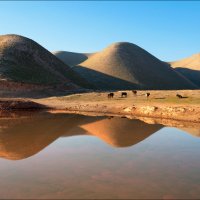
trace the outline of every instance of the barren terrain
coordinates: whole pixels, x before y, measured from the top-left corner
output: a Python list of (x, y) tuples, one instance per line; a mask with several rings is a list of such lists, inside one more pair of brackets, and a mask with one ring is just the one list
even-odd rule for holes
[[(55, 97), (36, 99), (29, 99), (31, 100), (49, 107), (53, 110), (59, 112), (75, 112), (82, 113), (80, 112), (95, 113), (99, 113), (105, 115), (113, 115), (146, 117), (179, 120), (196, 122), (200, 122), (200, 90), (192, 90), (170, 91), (165, 91), (138, 91), (137, 95), (135, 95), (130, 91), (126, 91), (128, 95), (127, 98), (121, 97), (121, 91), (114, 92), (114, 99), (107, 99), (108, 92), (93, 92), (80, 94), (76, 94), (65, 96)], [(145, 96), (146, 92), (150, 92), (150, 97), (148, 98)], [(176, 94), (182, 94), (183, 98), (177, 98)]]

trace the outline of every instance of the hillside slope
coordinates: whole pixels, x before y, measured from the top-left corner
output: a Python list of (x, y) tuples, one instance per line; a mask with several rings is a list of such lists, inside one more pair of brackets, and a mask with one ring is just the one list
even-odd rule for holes
[(75, 89), (80, 87), (76, 85), (83, 85), (87, 82), (83, 79), (68, 66), (61, 61), (47, 50), (32, 40), (22, 36), (16, 35), (2, 35), (0, 38), (0, 82), (10, 82), (26, 84), (51, 85), (64, 85), (70, 89)]
[(56, 51), (51, 53), (55, 54), (54, 55), (62, 61), (69, 66), (71, 66), (71, 67), (79, 64), (83, 62), (89, 58), (92, 54), (88, 53), (77, 53), (73, 52), (61, 51)]
[(163, 89), (191, 89), (195, 88), (195, 85), (171, 68), (170, 65), (161, 61), (143, 49), (133, 44), (125, 42), (121, 42), (119, 43), (115, 43), (104, 49), (103, 51), (96, 53), (89, 58), (78, 66), (72, 68), (86, 79), (90, 81), (98, 89)]
[(195, 54), (190, 57), (180, 60), (168, 63), (177, 71), (183, 75), (187, 78), (192, 82), (198, 86), (199, 89), (200, 87), (200, 52), (199, 54)]

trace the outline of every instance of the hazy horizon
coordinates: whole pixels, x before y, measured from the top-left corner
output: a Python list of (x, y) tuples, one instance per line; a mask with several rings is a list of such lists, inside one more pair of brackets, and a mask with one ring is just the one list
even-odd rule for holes
[(99, 51), (102, 49), (115, 42), (120, 42), (124, 41), (133, 43), (143, 48), (160, 59), (166, 61), (172, 61), (187, 57), (200, 52), (200, 44), (199, 40), (200, 30), (198, 26), (200, 15), (200, 2), (168, 2), (170, 1), (162, 2), (119, 2), (72, 2), (68, 1), (64, 2), (24, 2), (2, 2), (0, 4), (1, 9), (0, 16), (2, 20), (0, 34), (19, 34), (31, 38), (46, 48), (50, 51), (58, 51), (63, 50), (73, 52), (85, 52), (87, 53)]

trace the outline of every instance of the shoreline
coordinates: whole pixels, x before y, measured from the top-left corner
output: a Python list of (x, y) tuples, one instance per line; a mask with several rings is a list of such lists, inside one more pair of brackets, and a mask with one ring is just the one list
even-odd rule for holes
[(114, 98), (110, 99), (109, 100), (107, 96), (108, 92), (96, 92), (80, 93), (64, 96), (58, 96), (34, 99), (32, 98), (0, 98), (0, 111), (5, 110), (11, 112), (14, 110), (22, 110), (26, 111), (35, 110), (46, 110), (47, 112), (62, 113), (86, 113), (90, 115), (104, 115), (111, 116), (116, 115), (120, 117), (137, 118), (152, 118), (156, 120), (162, 119), (165, 120), (171, 120), (200, 123), (200, 90), (196, 90), (192, 91), (183, 90), (178, 92), (187, 98), (179, 99), (176, 96), (177, 91), (150, 91), (151, 95), (147, 100), (144, 95), (146, 91), (139, 91), (137, 96), (133, 95), (132, 91), (126, 91), (129, 97), (125, 98), (121, 98), (121, 91), (116, 91)]
[(148, 106), (150, 105), (145, 106), (141, 105), (142, 106), (135, 105), (126, 107), (122, 106), (117, 106), (117, 107), (105, 105), (86, 105), (82, 104), (80, 105), (70, 106), (66, 106), (66, 111), (69, 112), (83, 113), (98, 114), (110, 116), (114, 115), (121, 116), (125, 116), (129, 118), (152, 118), (156, 120), (157, 119), (166, 119), (179, 121), (192, 122), (196, 122), (196, 123), (200, 122), (200, 107), (195, 107), (191, 106), (186, 108), (185, 106), (171, 106), (173, 105), (167, 106), (169, 105), (163, 106)]
[[(6, 100), (2, 105), (2, 99), (0, 102), (0, 112), (9, 112), (11, 113), (15, 111), (27, 111), (31, 112), (38, 111), (44, 111), (52, 113), (65, 113), (82, 114), (92, 116), (111, 116), (126, 117), (132, 119), (138, 119), (143, 118), (150, 119), (154, 119), (154, 121), (163, 120), (175, 120), (175, 121), (199, 123), (200, 121), (200, 106), (192, 106), (170, 105), (156, 105), (158, 106), (152, 105), (134, 105), (130, 106), (118, 105), (116, 106), (112, 105), (108, 105), (97, 103), (83, 104), (85, 103), (66, 103), (64, 107), (60, 107), (49, 105), (45, 103), (43, 104), (35, 102), (31, 101), (17, 100)], [(3, 109), (2, 106), (6, 106)]]

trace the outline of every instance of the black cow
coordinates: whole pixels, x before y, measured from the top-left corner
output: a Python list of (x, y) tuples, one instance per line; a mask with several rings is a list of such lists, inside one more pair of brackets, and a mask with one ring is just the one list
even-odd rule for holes
[(148, 98), (150, 95), (150, 93), (146, 93), (145, 96)]
[(121, 95), (122, 99), (124, 96), (126, 99), (127, 95), (127, 92), (122, 92)]

